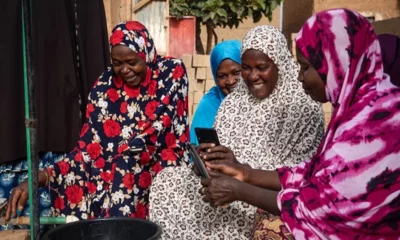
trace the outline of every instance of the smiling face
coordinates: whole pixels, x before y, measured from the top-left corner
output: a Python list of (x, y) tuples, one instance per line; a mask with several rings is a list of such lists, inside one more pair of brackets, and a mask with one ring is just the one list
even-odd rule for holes
[(278, 68), (275, 64), (267, 55), (260, 51), (252, 49), (248, 49), (250, 50), (246, 50), (242, 56), (242, 76), (251, 94), (255, 97), (259, 99), (264, 99), (268, 97), (272, 92), (277, 84), (278, 78)]
[(325, 85), (319, 74), (315, 68), (311, 64), (301, 52), (300, 50), (296, 49), (297, 60), (300, 65), (299, 77), (298, 78), (302, 85), (306, 94), (310, 96), (313, 100), (319, 102), (324, 103), (328, 101), (326, 95), (325, 89)]
[(240, 78), (241, 74), (241, 66), (237, 63), (234, 61), (230, 59), (226, 59), (221, 62), (221, 63), (218, 68), (216, 75), (217, 81), (216, 81), (218, 86), (225, 95), (227, 95), (233, 91), (237, 84)]
[(111, 51), (112, 65), (114, 73), (120, 76), (127, 85), (131, 87), (138, 87), (141, 83), (146, 77), (147, 67), (145, 61), (135, 52), (129, 48), (125, 46), (121, 45), (117, 45), (112, 48)]

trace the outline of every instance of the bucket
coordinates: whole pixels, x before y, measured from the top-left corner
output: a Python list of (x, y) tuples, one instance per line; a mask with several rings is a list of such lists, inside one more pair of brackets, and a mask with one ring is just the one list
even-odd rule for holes
[(153, 240), (159, 239), (162, 232), (161, 227), (152, 222), (146, 220), (127, 218), (110, 218), (87, 220), (61, 225), (49, 231), (43, 236), (42, 240), (95, 240)]

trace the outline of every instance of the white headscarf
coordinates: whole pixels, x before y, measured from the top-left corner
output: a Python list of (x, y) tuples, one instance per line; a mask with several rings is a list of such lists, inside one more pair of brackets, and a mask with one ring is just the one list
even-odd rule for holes
[(298, 79), (298, 67), (288, 49), (285, 37), (273, 26), (259, 26), (250, 30), (244, 37), (242, 45), (242, 55), (247, 50), (252, 49), (260, 51), (267, 55), (278, 66), (279, 74), (277, 84), (271, 95), (262, 100), (255, 98), (249, 91), (245, 83), (241, 82), (235, 91), (227, 96), (219, 109), (214, 126), (218, 133), (221, 144), (229, 147), (240, 162), (249, 164), (252, 168), (263, 169), (274, 169), (284, 166), (292, 166), (309, 159), (314, 155), (323, 136), (324, 126), (321, 104), (315, 102), (305, 94)]

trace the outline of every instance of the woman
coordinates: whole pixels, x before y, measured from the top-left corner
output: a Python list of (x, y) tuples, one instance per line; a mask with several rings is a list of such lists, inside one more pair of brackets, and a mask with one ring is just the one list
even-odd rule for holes
[[(227, 96), (220, 106), (214, 125), (218, 133), (219, 139), (223, 146), (212, 147), (208, 155), (202, 154), (206, 161), (219, 161), (230, 155), (232, 161), (238, 161), (258, 169), (272, 169), (279, 166), (294, 165), (312, 156), (316, 151), (323, 134), (323, 120), (321, 106), (305, 95), (297, 78), (298, 69), (288, 49), (284, 36), (275, 28), (271, 26), (259, 26), (249, 31), (243, 40), (242, 53), (242, 76), (244, 81), (239, 83), (236, 89)], [(252, 206), (239, 202), (234, 202), (227, 207), (213, 208), (203, 202), (199, 193), (200, 186), (200, 180), (190, 169), (181, 167), (163, 170), (152, 183), (150, 199), (151, 203), (150, 219), (158, 223), (163, 227), (163, 239), (242, 239), (249, 238), (253, 227), (256, 209)], [(200, 150), (211, 147), (201, 144)]]
[[(217, 206), (237, 200), (242, 200), (271, 212), (280, 213), (282, 220), (296, 239), (399, 239), (400, 187), (400, 146), (398, 139), (400, 132), (400, 89), (390, 84), (390, 77), (383, 73), (380, 47), (372, 26), (367, 19), (356, 13), (346, 9), (335, 9), (318, 13), (309, 19), (298, 34), (296, 41), (298, 60), (301, 66), (299, 78), (306, 92), (315, 100), (321, 102), (331, 101), (335, 110), (326, 134), (316, 154), (311, 160), (294, 167), (283, 167), (273, 171), (254, 170), (237, 164), (220, 164), (206, 163), (210, 169), (217, 170), (237, 178), (219, 177), (203, 181), (205, 200)], [(227, 198), (218, 193), (223, 191), (217, 187), (222, 182), (238, 190), (238, 198)]]
[[(187, 161), (184, 145), (188, 138), (187, 113), (187, 77), (181, 60), (161, 57), (157, 55), (153, 40), (144, 26), (138, 22), (128, 21), (117, 25), (113, 30), (110, 39), (112, 65), (101, 76), (95, 84), (90, 94), (87, 108), (86, 121), (82, 129), (78, 146), (60, 162), (38, 174), (40, 187), (50, 186), (55, 215), (74, 215), (81, 219), (121, 216), (144, 218), (148, 215), (148, 196), (152, 178), (165, 167), (184, 165)], [(7, 219), (16, 213), (16, 208), (23, 206), (27, 199), (28, 190), (27, 183), (25, 182), (14, 189), (7, 211)]]
[(209, 128), (213, 127), (216, 114), (221, 103), (226, 96), (234, 90), (240, 78), (241, 67), (240, 52), (240, 42), (236, 40), (229, 40), (217, 44), (213, 49), (210, 56), (211, 68), (216, 86), (212, 87), (203, 97), (198, 105), (191, 124), (190, 134), (190, 138), (191, 143), (198, 144), (197, 137), (194, 130), (197, 127)]
[(400, 39), (398, 36), (389, 34), (382, 34), (378, 36), (378, 39), (381, 47), (384, 72), (389, 75), (392, 83), (400, 88)]

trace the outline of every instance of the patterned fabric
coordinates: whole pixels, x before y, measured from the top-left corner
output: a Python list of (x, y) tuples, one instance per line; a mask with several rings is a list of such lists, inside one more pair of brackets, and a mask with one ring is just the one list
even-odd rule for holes
[[(28, 179), (28, 167), (27, 160), (20, 160), (8, 164), (4, 164), (0, 165), (0, 199), (2, 198), (9, 199), (12, 189), (24, 181)], [(51, 202), (49, 190), (48, 188), (42, 188), (38, 190), (40, 199), (39, 204), (39, 208), (40, 216), (45, 217), (51, 216)], [(65, 154), (58, 154), (50, 152), (41, 155), (39, 163), (39, 169), (41, 170), (61, 160), (65, 157)], [(5, 226), (0, 226), (0, 231), (5, 230), (16, 228), (27, 228), (26, 226), (22, 227), (9, 225)], [(21, 216), (29, 216), (29, 203), (27, 203), (21, 213)]]
[(239, 64), (241, 64), (241, 58), (240, 53), (241, 43), (236, 40), (230, 40), (219, 43), (215, 46), (212, 51), (210, 56), (211, 68), (216, 86), (212, 87), (202, 98), (196, 109), (193, 119), (191, 123), (190, 135), (190, 139), (191, 143), (199, 144), (194, 129), (197, 127), (210, 128), (213, 126), (218, 109), (221, 103), (226, 96), (220, 89), (217, 84), (217, 73), (219, 66), (221, 62), (227, 59), (234, 61)]
[(298, 68), (288, 49), (285, 37), (273, 26), (258, 26), (249, 31), (243, 39), (242, 53), (250, 49), (258, 50), (266, 54), (277, 66), (279, 70), (279, 75), (276, 87), (268, 98), (261, 100), (254, 97), (243, 82), (231, 93), (221, 105), (217, 116), (215, 125), (221, 144), (229, 147), (239, 161), (249, 164), (252, 168), (261, 169), (275, 169), (282, 166), (293, 166), (312, 157), (316, 150), (323, 136), (324, 126), (321, 106), (304, 93), (300, 83), (297, 79), (298, 73)]
[[(188, 139), (187, 100), (187, 90), (188, 84), (184, 65), (181, 60), (157, 56), (153, 41), (145, 27), (137, 22), (123, 22), (114, 28), (110, 39), (111, 47), (118, 45), (123, 45), (127, 46), (137, 53), (148, 65), (146, 78), (138, 88), (132, 88), (125, 84), (121, 78), (114, 73), (110, 66), (100, 77), (93, 88), (88, 99), (86, 122), (82, 129), (77, 147), (67, 157), (50, 168), (50, 184), (54, 210), (56, 215), (74, 215), (82, 219), (119, 216), (146, 218), (149, 206), (148, 201), (149, 188), (153, 177), (165, 167), (183, 165), (189, 161), (184, 146)], [(134, 148), (144, 148), (142, 152), (138, 153), (130, 152)]]
[[(276, 28), (269, 26), (263, 26), (252, 29), (245, 37), (243, 43), (243, 51), (250, 49), (260, 50), (274, 60), (280, 70), (277, 87), (268, 98), (259, 101), (253, 97), (243, 82), (232, 93), (227, 96), (221, 105), (216, 118), (215, 126), (221, 143), (233, 150), (235, 155), (240, 162), (248, 164), (254, 168), (265, 169), (274, 169), (280, 166), (293, 165), (309, 158), (315, 153), (323, 135), (323, 118), (321, 106), (313, 101), (305, 94), (297, 80), (297, 67), (287, 47), (285, 38)], [(152, 206), (150, 210), (150, 219), (162, 225), (164, 234), (162, 239), (250, 239), (254, 223), (256, 208), (242, 202), (235, 202), (224, 208), (211, 208), (208, 203), (204, 203), (198, 192), (201, 187), (199, 178), (193, 174), (191, 170), (183, 168), (164, 169), (154, 181), (151, 190), (150, 199)]]
[(393, 86), (388, 76), (383, 73), (379, 43), (372, 27), (368, 20), (357, 13), (344, 9), (336, 9), (318, 13), (309, 19), (298, 34), (296, 45), (321, 75), (326, 84), (326, 91), (329, 99), (335, 106), (331, 123), (316, 155), (311, 161), (303, 163), (296, 167), (279, 169), (283, 189), (278, 196), (278, 204), (281, 210), (281, 217), (296, 239), (397, 239), (400, 235), (399, 226), (400, 202), (400, 145), (398, 139), (400, 132), (400, 89)]
[(259, 209), (256, 219), (256, 223), (255, 227), (253, 231), (253, 240), (294, 240), (294, 239), (290, 232), (286, 227), (282, 221), (279, 216), (273, 216), (260, 210)]

